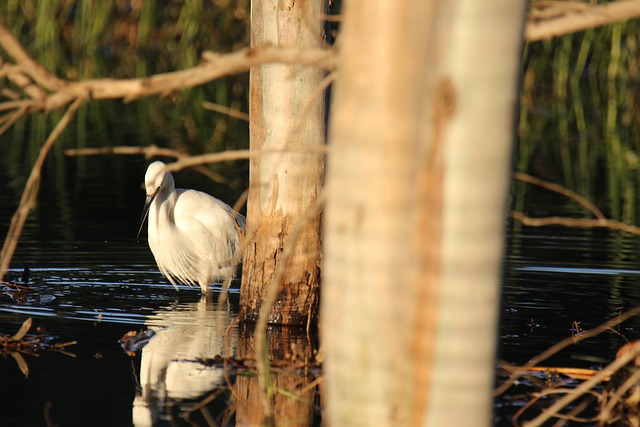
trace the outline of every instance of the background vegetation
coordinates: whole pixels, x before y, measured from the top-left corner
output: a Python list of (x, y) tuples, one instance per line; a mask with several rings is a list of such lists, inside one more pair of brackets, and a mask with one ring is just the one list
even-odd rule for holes
[[(58, 76), (71, 80), (102, 77), (131, 78), (189, 68), (199, 62), (204, 50), (227, 52), (249, 44), (247, 24), (249, 9), (249, 0), (188, 0), (146, 1), (124, 0), (55, 0), (43, 2), (34, 0), (8, 0), (0, 4), (0, 20), (18, 37), (32, 57)], [(193, 154), (248, 147), (248, 127), (245, 121), (203, 108), (204, 101), (247, 112), (248, 74), (241, 74), (220, 79), (206, 85), (160, 97), (145, 98), (128, 105), (115, 101), (92, 102), (82, 106), (72, 124), (54, 148), (55, 167), (60, 175), (65, 172), (64, 149), (121, 145), (144, 146), (154, 144), (179, 149)], [(12, 140), (7, 148), (7, 165), (12, 165), (16, 172), (28, 170), (45, 138), (62, 115), (62, 111), (54, 111), (49, 116), (31, 115), (18, 121), (3, 138)], [(82, 157), (76, 161), (80, 177), (86, 164)]]
[[(565, 186), (582, 195), (597, 202), (608, 217), (630, 223), (636, 223), (639, 199), (638, 149), (640, 142), (639, 57), (640, 31), (638, 20), (633, 20), (544, 41), (529, 43), (524, 47), (520, 118), (518, 126), (519, 143), (517, 148), (515, 169)], [(525, 204), (524, 193), (529, 188), (526, 184), (516, 183), (516, 211), (534, 208)]]

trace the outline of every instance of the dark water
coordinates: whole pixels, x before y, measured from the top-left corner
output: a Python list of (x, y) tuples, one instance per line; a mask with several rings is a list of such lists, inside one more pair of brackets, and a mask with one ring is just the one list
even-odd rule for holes
[[(199, 290), (184, 288), (178, 293), (158, 272), (144, 237), (136, 241), (137, 225), (144, 196), (140, 187), (145, 167), (144, 160), (121, 159), (119, 168), (127, 177), (126, 188), (116, 188), (104, 175), (103, 159), (92, 159), (96, 171), (85, 176), (79, 186), (70, 175), (63, 177), (71, 195), (62, 202), (51, 193), (55, 179), (44, 184), (38, 206), (27, 223), (6, 279), (19, 282), (23, 267), (29, 267), (31, 272), (29, 286), (34, 289), (19, 300), (13, 292), (0, 292), (0, 333), (13, 334), (28, 317), (33, 319), (32, 332), (41, 327), (59, 343), (78, 341), (65, 349), (76, 357), (50, 351), (40, 351), (37, 356), (22, 354), (29, 368), (28, 379), (23, 374), (10, 354), (0, 360), (0, 426), (36, 426), (45, 424), (45, 404), (51, 403), (50, 418), (59, 426), (82, 426), (95, 425), (114, 426), (145, 425), (151, 416), (162, 419), (161, 402), (193, 400), (219, 384), (222, 378), (219, 368), (190, 364), (184, 360), (234, 354), (234, 331), (225, 331), (237, 311), (238, 289), (231, 289), (230, 302), (222, 312), (201, 300)], [(146, 347), (142, 355), (128, 356), (121, 348), (119, 340), (125, 333), (148, 328), (155, 329), (154, 343)], [(0, 218), (3, 238), (17, 200), (8, 185), (10, 181), (2, 180)]]
[[(518, 232), (511, 230), (505, 268), (502, 297), (501, 346), (501, 355), (513, 363), (524, 363), (547, 346), (571, 335), (573, 322), (580, 322), (580, 327), (586, 330), (594, 327), (628, 309), (640, 304), (640, 294), (638, 283), (640, 279), (639, 238), (613, 231), (555, 228), (525, 229)], [(572, 353), (589, 354), (611, 359), (624, 340), (621, 336), (611, 333), (579, 344), (576, 348), (558, 356), (558, 362), (569, 363), (567, 359)], [(639, 339), (638, 321), (631, 320), (621, 328), (629, 340)]]
[[(562, 227), (520, 228), (510, 221), (507, 230), (507, 251), (505, 256), (500, 325), (499, 358), (512, 364), (521, 365), (556, 343), (599, 325), (640, 304), (640, 259), (640, 238), (616, 231)], [(613, 330), (607, 331), (593, 338), (571, 345), (540, 364), (549, 367), (572, 367), (598, 369), (612, 362), (618, 349), (627, 342), (640, 339), (640, 319), (632, 318)], [(510, 419), (531, 397), (531, 393), (540, 391), (540, 383), (544, 387), (547, 376), (539, 375), (539, 385), (535, 386), (525, 380), (495, 400), (496, 425), (513, 425)], [(547, 216), (551, 212), (566, 216), (574, 216), (557, 205), (545, 206), (543, 198), (538, 204)], [(519, 424), (540, 414), (541, 408), (527, 410), (518, 420)], [(505, 378), (499, 376), (498, 383)]]
[[(222, 312), (200, 298), (199, 290), (184, 288), (178, 293), (158, 272), (144, 237), (136, 240), (137, 225), (144, 195), (140, 187), (146, 163), (142, 158), (91, 158), (85, 175), (79, 178), (71, 166), (61, 175), (51, 165), (36, 209), (30, 217), (13, 260), (8, 279), (17, 281), (26, 265), (32, 270), (29, 285), (34, 289), (25, 300), (17, 300), (8, 292), (0, 293), (0, 333), (13, 334), (28, 317), (33, 318), (33, 329), (42, 328), (59, 342), (78, 341), (65, 349), (76, 356), (41, 350), (37, 356), (23, 354), (30, 373), (26, 379), (11, 354), (0, 360), (0, 426), (36, 426), (45, 424), (45, 406), (51, 405), (47, 415), (60, 426), (104, 425), (109, 426), (147, 425), (152, 418), (160, 425), (189, 425), (179, 416), (225, 381), (219, 367), (201, 364), (200, 359), (237, 355), (238, 345), (234, 329), (226, 330), (237, 311), (238, 290), (232, 290), (230, 301)], [(507, 240), (502, 293), (499, 358), (520, 365), (558, 341), (571, 336), (574, 321), (587, 330), (640, 303), (639, 238), (614, 231), (557, 227), (521, 228), (511, 220), (506, 222)], [(640, 321), (632, 320), (622, 325), (618, 334), (610, 332), (570, 347), (544, 363), (548, 366), (599, 367), (613, 358), (620, 344), (640, 337)], [(7, 175), (0, 184), (0, 224), (4, 235), (18, 199), (20, 186)], [(119, 340), (126, 332), (150, 328), (157, 333), (143, 352), (130, 357), (122, 350)], [(532, 215), (575, 215), (575, 210), (541, 196)], [(517, 407), (506, 395), (496, 401), (497, 424), (506, 424)], [(120, 171), (117, 179), (108, 174), (113, 169)], [(218, 416), (226, 410), (217, 402)]]

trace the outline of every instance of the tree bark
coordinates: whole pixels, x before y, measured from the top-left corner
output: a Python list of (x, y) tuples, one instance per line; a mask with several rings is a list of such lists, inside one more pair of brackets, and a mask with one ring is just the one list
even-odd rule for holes
[[(250, 76), (250, 137), (251, 151), (292, 148), (296, 153), (273, 153), (250, 159), (250, 189), (248, 201), (247, 232), (248, 243), (243, 257), (243, 276), (241, 294), (241, 319), (247, 321), (257, 320), (266, 289), (273, 277), (285, 242), (293, 227), (317, 198), (323, 178), (324, 162), (321, 155), (303, 152), (305, 148), (316, 149), (324, 145), (324, 96), (318, 90), (324, 71), (299, 65), (274, 64), (252, 68)], [(279, 291), (279, 297), (269, 316), (269, 323), (303, 325), (317, 317), (320, 257), (320, 223), (317, 217), (308, 223), (302, 234)], [(251, 45), (256, 46), (268, 43), (284, 47), (317, 48), (322, 45), (321, 0), (293, 1), (266, 0), (252, 3), (251, 32)]]
[(402, 2), (352, 0), (345, 3), (339, 56), (340, 74), (334, 94), (327, 183), (328, 195), (325, 217), (323, 287), (321, 313), (329, 425), (372, 426), (390, 425), (479, 426), (491, 423), (491, 401), (505, 202), (509, 180), (510, 159), (525, 2), (521, 0)]

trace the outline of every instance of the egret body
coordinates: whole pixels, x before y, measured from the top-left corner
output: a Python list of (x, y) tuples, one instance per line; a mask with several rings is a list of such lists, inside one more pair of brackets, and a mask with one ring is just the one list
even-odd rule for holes
[(149, 165), (145, 175), (146, 201), (140, 228), (148, 214), (148, 242), (160, 271), (177, 288), (177, 283), (194, 286), (199, 284), (204, 295), (208, 285), (215, 280), (232, 278), (237, 264), (240, 260), (241, 241), (245, 227), (245, 218), (223, 202), (203, 192), (187, 189), (175, 189), (174, 179), (163, 162), (157, 161)]

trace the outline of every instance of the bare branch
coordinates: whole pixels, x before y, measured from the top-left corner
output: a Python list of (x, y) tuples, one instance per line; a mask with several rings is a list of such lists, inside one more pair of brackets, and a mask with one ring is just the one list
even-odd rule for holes
[(217, 182), (226, 183), (226, 179), (220, 175), (202, 166), (208, 164), (239, 160), (244, 160), (255, 157), (271, 154), (294, 153), (312, 154), (325, 155), (328, 151), (328, 147), (313, 147), (302, 149), (285, 149), (256, 151), (246, 150), (230, 150), (222, 152), (191, 156), (181, 151), (170, 149), (162, 148), (152, 145), (145, 147), (138, 147), (122, 146), (95, 148), (73, 149), (65, 150), (65, 154), (69, 156), (98, 155), (143, 155), (148, 159), (159, 156), (176, 158), (178, 160), (167, 165), (167, 169), (171, 171), (179, 171), (188, 168), (192, 168), (197, 171)]
[(531, 218), (519, 212), (510, 212), (510, 216), (528, 226), (539, 227), (553, 225), (559, 225), (569, 227), (583, 227), (606, 228), (623, 231), (636, 235), (640, 235), (640, 227), (638, 227), (617, 221), (602, 219), (588, 219), (557, 217), (553, 217)]
[(82, 149), (70, 149), (65, 151), (66, 155), (74, 156), (85, 155), (122, 154), (143, 154), (148, 158), (156, 156), (178, 157), (178, 161), (166, 165), (169, 171), (177, 171), (198, 165), (248, 159), (273, 154), (293, 153), (296, 154), (314, 154), (323, 155), (328, 153), (328, 147), (324, 146), (320, 147), (307, 147), (303, 149), (288, 148), (284, 149), (252, 150), (230, 150), (222, 152), (190, 156), (186, 156), (181, 152), (174, 150), (158, 148), (157, 146), (141, 147), (119, 147), (92, 148)]
[(584, 382), (553, 404), (537, 417), (526, 424), (531, 427), (541, 426), (544, 422), (557, 415), (560, 411), (579, 397), (590, 390), (607, 376), (609, 376), (616, 372), (640, 354), (640, 342), (633, 344), (632, 349), (618, 358), (595, 375), (589, 380)]
[(573, 336), (567, 338), (557, 343), (533, 358), (527, 363), (517, 370), (513, 372), (509, 379), (499, 386), (494, 392), (495, 397), (505, 392), (527, 368), (535, 366), (567, 347), (576, 343), (598, 335), (605, 331), (610, 330), (615, 326), (620, 324), (625, 321), (640, 314), (640, 305), (620, 315), (615, 317), (592, 329), (585, 331), (577, 337)]
[(509, 215), (523, 224), (529, 226), (537, 227), (553, 225), (559, 225), (569, 227), (582, 227), (607, 228), (627, 232), (636, 235), (640, 235), (640, 227), (631, 225), (621, 222), (607, 219), (599, 208), (598, 208), (590, 201), (576, 193), (562, 186), (525, 174), (517, 172), (513, 174), (514, 179), (536, 185), (565, 196), (577, 202), (591, 212), (597, 219), (557, 217), (557, 216), (550, 217), (532, 218), (520, 212), (512, 211)]
[(25, 115), (27, 110), (27, 106), (23, 105), (18, 108), (18, 109), (4, 115), (0, 118), (0, 122), (2, 125), (0, 128), (0, 135), (4, 134), (12, 125), (24, 115)]
[[(221, 77), (247, 71), (252, 67), (268, 63), (295, 64), (325, 68), (330, 70), (334, 68), (334, 54), (332, 50), (322, 49), (301, 49), (264, 45), (252, 48), (246, 48), (225, 55), (208, 52), (203, 53), (203, 62), (193, 68), (172, 72), (157, 74), (149, 77), (129, 79), (114, 79), (110, 78), (92, 79), (75, 82), (67, 81), (58, 78), (32, 60), (9, 31), (0, 25), (0, 44), (16, 63), (16, 65), (4, 64), (2, 73), (10, 77), (33, 101), (39, 101), (39, 108), (48, 111), (62, 107), (78, 97), (96, 99), (113, 99), (122, 98), (126, 103), (147, 96), (163, 94), (200, 85)], [(47, 94), (37, 86), (32, 84), (32, 80), (53, 93)]]
[[(190, 157), (187, 153), (179, 150), (158, 147), (154, 145), (142, 147), (137, 145), (132, 147), (126, 146), (107, 147), (97, 148), (73, 149), (66, 150), (65, 154), (69, 156), (78, 156), (107, 155), (111, 154), (116, 155), (143, 155), (148, 159), (155, 157), (172, 157), (178, 159)], [(228, 184), (228, 180), (223, 176), (201, 165), (196, 165), (192, 168), (198, 172), (216, 182), (224, 184)]]
[(28, 55), (19, 42), (4, 26), (0, 25), (0, 44), (3, 48), (16, 62), (20, 67), (22, 71), (28, 75), (35, 81), (43, 87), (52, 91), (66, 85), (66, 82), (56, 77), (35, 61)]
[(218, 104), (204, 101), (202, 105), (205, 109), (225, 114), (231, 117), (248, 122), (249, 120), (249, 115), (241, 111)]
[[(1, 93), (9, 100), (0, 106), (0, 110), (9, 111), (0, 118), (0, 132), (4, 131), (25, 114), (38, 111), (48, 111), (65, 106), (73, 102), (42, 148), (25, 188), (20, 205), (13, 218), (10, 230), (5, 240), (0, 267), (0, 279), (6, 272), (27, 215), (33, 205), (39, 185), (40, 169), (46, 155), (60, 133), (64, 129), (82, 101), (89, 99), (122, 99), (128, 102), (147, 96), (163, 94), (200, 85), (220, 77), (247, 71), (253, 67), (269, 63), (278, 63), (334, 69), (334, 52), (329, 49), (302, 49), (265, 45), (244, 49), (224, 55), (204, 51), (202, 63), (189, 69), (159, 74), (144, 78), (126, 79), (95, 79), (73, 82), (58, 78), (31, 58), (16, 39), (7, 29), (0, 25), (0, 46), (15, 63), (7, 63), (0, 60), (0, 78), (7, 78), (23, 91), (19, 94), (7, 88)], [(179, 159), (168, 167), (173, 171), (189, 167), (198, 167), (206, 163), (242, 159), (267, 154), (263, 152), (253, 152), (246, 150), (189, 157), (182, 153), (162, 151), (156, 147), (145, 149), (126, 147), (112, 147), (105, 150), (87, 151), (82, 154), (104, 154), (109, 153), (157, 155), (167, 155)], [(304, 150), (322, 155), (326, 153), (325, 146), (313, 151)], [(210, 175), (214, 173), (201, 166), (200, 171)], [(293, 153), (297, 150), (286, 150)]]
[(151, 158), (157, 156), (171, 157), (178, 158), (188, 155), (180, 150), (161, 148), (155, 145), (145, 147), (137, 146), (119, 146), (95, 148), (71, 149), (64, 150), (65, 155), (72, 156), (81, 156), (104, 155), (114, 154), (119, 155), (143, 155), (147, 158)]
[(606, 219), (602, 211), (591, 202), (578, 194), (560, 185), (543, 180), (524, 173), (516, 172), (512, 174), (514, 178), (520, 181), (529, 183), (549, 190), (563, 195), (575, 201), (587, 209), (598, 219)]
[(605, 3), (592, 6), (578, 1), (542, 1), (533, 3), (528, 22), (525, 29), (525, 40), (532, 41), (546, 39), (628, 20), (633, 18), (640, 17), (640, 0), (620, 0), (613, 2)]

